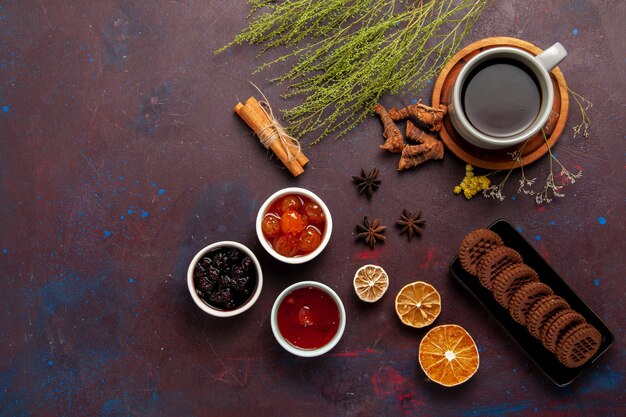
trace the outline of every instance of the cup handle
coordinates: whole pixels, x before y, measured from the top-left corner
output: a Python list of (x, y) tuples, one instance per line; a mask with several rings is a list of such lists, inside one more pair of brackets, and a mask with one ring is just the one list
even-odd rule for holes
[(567, 52), (563, 46), (558, 42), (553, 45), (535, 57), (537, 60), (544, 69), (549, 72), (555, 67), (567, 56)]

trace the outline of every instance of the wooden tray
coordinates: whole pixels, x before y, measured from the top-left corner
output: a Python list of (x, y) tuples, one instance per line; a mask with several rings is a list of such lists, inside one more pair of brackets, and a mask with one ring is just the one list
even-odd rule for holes
[[(449, 117), (445, 117), (439, 134), (446, 147), (460, 159), (477, 167), (494, 170), (509, 169), (527, 165), (535, 161), (547, 153), (548, 149), (541, 131), (529, 139), (522, 154), (520, 163), (512, 159), (510, 154), (518, 149), (520, 145), (500, 150), (486, 150), (473, 146), (463, 139), (454, 129)], [(436, 107), (440, 104), (448, 105), (451, 100), (453, 85), (461, 69), (466, 62), (480, 52), (498, 46), (506, 46), (515, 47), (536, 55), (543, 51), (539, 48), (528, 42), (513, 38), (505, 37), (491, 37), (473, 43), (462, 49), (452, 57), (442, 70), (435, 84), (432, 99), (432, 106)], [(549, 147), (552, 148), (563, 131), (567, 120), (569, 105), (568, 89), (562, 73), (557, 66), (550, 73), (554, 89), (554, 102), (551, 115), (544, 128), (546, 134)]]

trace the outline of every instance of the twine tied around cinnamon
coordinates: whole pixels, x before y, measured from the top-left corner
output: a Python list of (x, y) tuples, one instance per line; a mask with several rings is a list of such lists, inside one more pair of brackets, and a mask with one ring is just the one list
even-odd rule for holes
[(288, 159), (291, 160), (296, 156), (291, 154), (295, 146), (295, 153), (296, 155), (301, 152), (301, 146), (298, 140), (290, 135), (286, 130), (274, 116), (272, 109), (266, 97), (257, 86), (251, 83), (259, 92), (263, 98), (259, 103), (270, 122), (270, 124), (261, 129), (257, 134), (261, 143), (268, 149), (269, 149), (276, 140), (279, 140), (286, 151)]
[(245, 104), (239, 103), (235, 106), (235, 111), (255, 133), (264, 147), (271, 149), (292, 174), (292, 175), (297, 176), (304, 172), (303, 166), (310, 160), (303, 154), (299, 141), (291, 136), (275, 117), (267, 99), (257, 86), (251, 83), (259, 92), (263, 99), (259, 102), (254, 97), (250, 97)]

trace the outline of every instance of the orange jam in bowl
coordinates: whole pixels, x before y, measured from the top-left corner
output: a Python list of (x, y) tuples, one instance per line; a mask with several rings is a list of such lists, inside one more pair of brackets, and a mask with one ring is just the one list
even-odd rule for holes
[(272, 256), (286, 263), (303, 263), (315, 257), (321, 252), (328, 242), (332, 228), (332, 221), (329, 210), (320, 198), (308, 190), (294, 187), (279, 191), (266, 200), (257, 216), (257, 235), (263, 246)]

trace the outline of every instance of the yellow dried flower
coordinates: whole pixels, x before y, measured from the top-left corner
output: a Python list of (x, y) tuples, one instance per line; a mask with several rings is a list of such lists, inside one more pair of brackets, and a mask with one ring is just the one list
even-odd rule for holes
[(485, 176), (476, 176), (473, 171), (473, 167), (471, 164), (467, 164), (465, 168), (465, 176), (462, 181), (459, 185), (455, 186), (453, 190), (455, 194), (459, 194), (462, 192), (466, 199), (469, 199), (476, 195), (479, 192), (489, 188), (490, 184), (490, 180)]
[(480, 188), (484, 190), (490, 186), (490, 181), (486, 176), (482, 176), (478, 178), (478, 183)]

